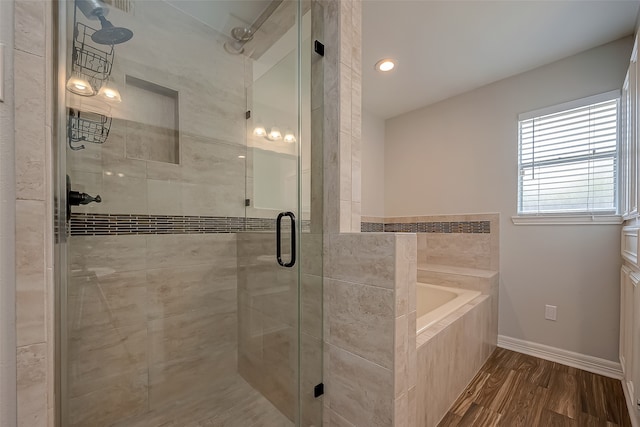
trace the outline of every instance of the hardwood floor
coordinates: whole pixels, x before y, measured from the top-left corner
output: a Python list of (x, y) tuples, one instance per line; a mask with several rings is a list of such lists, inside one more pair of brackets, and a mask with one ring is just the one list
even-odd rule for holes
[(492, 355), (469, 385), (453, 405), (437, 427), (460, 427), (464, 426), (483, 427), (487, 426), (524, 427), (549, 427), (556, 426), (579, 427), (631, 427), (621, 383), (620, 381), (504, 349), (498, 348)]

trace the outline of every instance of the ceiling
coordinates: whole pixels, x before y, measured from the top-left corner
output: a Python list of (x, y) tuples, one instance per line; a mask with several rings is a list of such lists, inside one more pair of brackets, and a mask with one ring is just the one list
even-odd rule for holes
[[(537, 0), (464, 1), (454, 0), (363, 0), (363, 44), (362, 48), (363, 108), (381, 118), (386, 119), (436, 102), (612, 41), (633, 33), (640, 4), (640, 0)], [(374, 64), (380, 59), (388, 57), (397, 59), (397, 68), (390, 73), (382, 74), (374, 70)]]
[(270, 0), (216, 0), (212, 1), (194, 0), (167, 0), (167, 2), (178, 9), (199, 20), (222, 34), (229, 35), (232, 28), (237, 26), (244, 27), (250, 27), (261, 13), (268, 7)]

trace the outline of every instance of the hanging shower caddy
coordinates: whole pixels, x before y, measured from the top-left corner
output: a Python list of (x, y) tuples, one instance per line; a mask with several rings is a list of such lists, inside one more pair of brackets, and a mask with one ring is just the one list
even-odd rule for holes
[[(74, 28), (72, 59), (72, 73), (86, 79), (91, 85), (95, 92), (108, 79), (112, 70), (114, 55), (114, 45), (97, 45), (90, 39), (96, 30), (80, 22), (76, 22)], [(86, 148), (81, 142), (101, 144), (105, 142), (109, 134), (112, 118), (106, 115), (92, 112), (83, 112), (78, 109), (69, 108), (68, 115), (68, 140), (71, 150), (78, 150)], [(81, 143), (75, 146), (74, 143)]]
[[(74, 27), (71, 63), (71, 75), (66, 88), (81, 98), (90, 98), (105, 89), (112, 71), (115, 53), (113, 45), (125, 42), (133, 37), (133, 32), (127, 28), (115, 26), (105, 18), (109, 8), (100, 0), (74, 0), (73, 17)], [(73, 103), (80, 102), (68, 108), (68, 142), (71, 150), (79, 150), (85, 148), (83, 142), (103, 144), (108, 137), (112, 121), (110, 106), (105, 109), (96, 107), (96, 102), (89, 99), (85, 102), (81, 99), (75, 98)], [(77, 16), (78, 8), (87, 19), (99, 21), (100, 29), (98, 30), (78, 21)], [(113, 89), (109, 92), (102, 93), (105, 97), (120, 101), (120, 95)]]
[[(114, 55), (114, 45), (97, 45), (91, 41), (91, 36), (97, 30), (77, 21), (74, 28), (74, 34), (72, 58), (72, 73), (82, 77), (87, 80), (96, 92), (108, 79), (112, 70)], [(101, 144), (107, 140), (112, 122), (112, 118), (106, 115), (98, 113), (68, 108), (68, 140), (69, 146), (73, 151), (85, 149), (83, 142)]]
[(97, 30), (77, 21), (74, 31), (74, 38), (72, 58), (73, 72), (78, 74), (87, 78), (92, 85), (94, 89), (99, 89), (102, 84), (109, 78), (112, 68), (114, 56), (114, 45), (96, 45), (90, 38)]
[[(101, 114), (86, 112), (80, 112), (79, 110), (69, 109), (68, 116), (68, 135), (69, 145), (72, 150), (78, 150), (86, 148), (82, 143), (83, 142), (102, 144), (105, 142), (109, 134), (112, 121), (112, 118)], [(80, 145), (73, 145), (73, 143), (80, 143)]]

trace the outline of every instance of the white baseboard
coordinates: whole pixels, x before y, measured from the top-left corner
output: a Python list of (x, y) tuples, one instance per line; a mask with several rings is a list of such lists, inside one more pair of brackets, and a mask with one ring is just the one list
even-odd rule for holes
[(608, 377), (621, 380), (623, 377), (621, 363), (569, 351), (545, 345), (500, 335), (499, 334), (497, 345), (502, 348), (518, 352), (583, 370)]
[(636, 404), (633, 402), (628, 385), (622, 380), (622, 386), (630, 418), (632, 427), (640, 427), (640, 421), (638, 411), (634, 409)]

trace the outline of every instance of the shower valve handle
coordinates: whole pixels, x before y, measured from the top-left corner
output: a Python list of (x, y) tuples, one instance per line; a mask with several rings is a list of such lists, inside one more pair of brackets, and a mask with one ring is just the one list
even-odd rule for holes
[(99, 194), (93, 197), (86, 193), (82, 193), (75, 191), (70, 191), (68, 197), (69, 204), (72, 206), (86, 205), (93, 202), (101, 203), (101, 198)]

